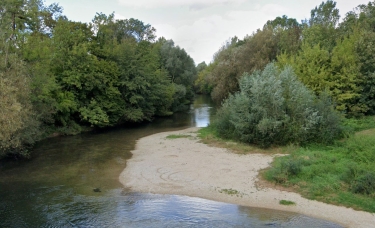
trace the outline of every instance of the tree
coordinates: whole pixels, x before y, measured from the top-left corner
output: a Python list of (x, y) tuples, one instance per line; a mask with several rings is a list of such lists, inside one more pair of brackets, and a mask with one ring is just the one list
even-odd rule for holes
[(328, 51), (320, 47), (320, 45), (316, 45), (313, 47), (304, 43), (298, 55), (293, 56), (289, 56), (285, 54), (278, 56), (278, 61), (280, 65), (291, 65), (299, 79), (308, 87), (317, 94), (318, 94), (326, 89), (330, 88), (331, 84), (329, 80), (330, 74), (330, 64), (329, 66), (330, 55)]
[(318, 45), (311, 47), (304, 43), (301, 50), (298, 55), (292, 56), (285, 55), (285, 54), (278, 56), (278, 62), (279, 66), (291, 65), (295, 70), (297, 76), (304, 84), (318, 95), (324, 92), (328, 92), (332, 97), (336, 105), (336, 109), (349, 115), (359, 115), (367, 110), (366, 106), (357, 102), (357, 99), (360, 95), (360, 87), (361, 77), (357, 54), (355, 52), (355, 41), (356, 37), (350, 37), (338, 42), (338, 45), (333, 49), (332, 54), (322, 48)]
[(204, 61), (200, 63), (196, 66), (196, 71), (199, 73), (200, 72), (207, 68), (207, 65), (205, 61)]
[(213, 80), (211, 80), (212, 75), (212, 71), (215, 67), (215, 63), (210, 63), (209, 65), (202, 70), (199, 70), (199, 68), (197, 66), (198, 74), (197, 78), (194, 83), (195, 87), (195, 91), (198, 93), (206, 94), (210, 95), (213, 89)]
[(238, 90), (238, 80), (240, 76), (239, 62), (237, 61), (239, 58), (241, 46), (237, 46), (237, 40), (232, 38), (231, 42), (228, 42), (222, 46), (222, 48), (215, 54), (214, 58), (214, 62), (209, 69), (210, 71), (207, 78), (212, 87), (211, 98), (217, 103), (221, 103), (229, 94)]
[(116, 64), (110, 61), (101, 60), (90, 53), (90, 41), (93, 35), (90, 27), (86, 24), (60, 20), (55, 29), (53, 40), (56, 48), (53, 61), (51, 64), (51, 70), (56, 78), (59, 87), (54, 93), (57, 103), (55, 118), (58, 125), (65, 127), (73, 126), (79, 123), (98, 127), (111, 126), (115, 125), (121, 117), (123, 110), (122, 100), (118, 88), (118, 70)]
[(285, 53), (288, 54), (295, 54), (300, 49), (301, 45), (301, 40), (300, 38), (302, 34), (302, 26), (298, 23), (296, 19), (292, 18), (289, 18), (285, 15), (281, 17), (277, 17), (273, 20), (269, 20), (264, 26), (265, 29), (269, 29), (273, 30), (277, 44), (278, 49), (277, 54)]
[(196, 78), (197, 73), (194, 61), (186, 52), (185, 50), (174, 44), (173, 40), (158, 39), (161, 45), (160, 50), (160, 58), (162, 67), (166, 69), (170, 78), (172, 83), (175, 84), (175, 89), (176, 91), (174, 101), (172, 106), (172, 110), (177, 111), (188, 108), (187, 105), (191, 103), (194, 97), (193, 84)]
[(134, 38), (137, 42), (146, 41), (150, 41), (148, 42), (154, 41), (156, 37), (155, 33), (157, 29), (153, 28), (150, 24), (145, 24), (141, 21), (137, 19), (131, 18), (129, 19), (121, 20), (117, 20), (115, 24), (115, 35), (117, 39), (118, 43), (119, 42), (123, 39), (130, 38)]
[(308, 22), (305, 26), (306, 27), (303, 31), (303, 37), (304, 43), (309, 45), (313, 47), (319, 44), (323, 48), (331, 52), (336, 44), (339, 34), (336, 28), (338, 24), (340, 18), (339, 11), (336, 7), (336, 2), (330, 0), (325, 1), (327, 2), (322, 2), (319, 6), (314, 8), (311, 12), (311, 17)]
[(30, 98), (30, 80), (26, 73), (25, 63), (15, 54), (9, 54), (5, 57), (3, 53), (0, 56), (0, 134), (0, 158), (8, 154), (12, 154), (24, 156), (28, 156), (27, 147), (33, 144), (40, 137), (39, 126), (40, 124), (34, 111)]
[(338, 42), (336, 46), (333, 50), (331, 60), (331, 75), (329, 79), (332, 83), (330, 89), (332, 96), (337, 104), (336, 109), (342, 111), (346, 113), (350, 116), (351, 115), (357, 116), (361, 114), (366, 112), (368, 108), (365, 104), (356, 102), (360, 95), (361, 89), (360, 85), (361, 79), (360, 66), (357, 55), (355, 51), (356, 40), (358, 39), (358, 36), (350, 36), (349, 38), (345, 38), (341, 41)]
[(245, 37), (243, 41), (235, 37), (225, 43), (221, 49), (214, 55), (214, 66), (210, 74), (211, 84), (213, 87), (211, 95), (213, 99), (216, 103), (221, 103), (231, 93), (239, 90), (238, 83), (244, 72), (248, 72), (251, 73), (257, 70), (263, 69), (267, 64), (276, 58), (278, 50), (276, 35), (272, 27), (265, 26), (263, 30), (258, 30), (250, 36)]
[(367, 114), (375, 114), (375, 104), (374, 100), (375, 96), (375, 57), (374, 53), (375, 49), (375, 3), (370, 1), (367, 5), (363, 4), (358, 6), (355, 10), (348, 13), (340, 25), (340, 30), (343, 35), (344, 36), (357, 38), (352, 40), (359, 70), (360, 82), (358, 86), (360, 91), (360, 97), (355, 102), (362, 106), (362, 113)]
[(316, 25), (320, 25), (324, 27), (335, 27), (338, 25), (340, 17), (339, 11), (336, 7), (336, 2), (331, 0), (327, 0), (326, 2), (323, 2), (318, 6), (311, 10), (311, 16), (309, 20), (309, 25), (311, 26)]
[(10, 154), (18, 156), (28, 156), (27, 147), (31, 145), (40, 138), (39, 121), (33, 106), (31, 96), (31, 84), (30, 75), (27, 69), (27, 63), (22, 60), (22, 56), (25, 42), (29, 37), (34, 25), (38, 23), (34, 14), (38, 15), (41, 2), (37, 1), (7, 0), (0, 5), (0, 101), (0, 157)]
[(368, 108), (366, 113), (371, 115), (375, 114), (375, 32), (366, 31), (362, 31), (361, 35), (355, 44), (355, 51), (358, 58), (359, 64), (359, 69), (361, 76), (362, 74), (362, 79), (360, 84), (361, 90), (361, 96), (358, 102), (364, 105)]

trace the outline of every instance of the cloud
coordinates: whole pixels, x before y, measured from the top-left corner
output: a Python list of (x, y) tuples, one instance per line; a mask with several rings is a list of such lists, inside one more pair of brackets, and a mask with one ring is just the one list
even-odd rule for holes
[(273, 15), (273, 16), (277, 15), (281, 16), (287, 12), (288, 10), (288, 9), (280, 5), (274, 4), (267, 4), (262, 7), (261, 6), (261, 11), (266, 14), (269, 15)]
[(118, 2), (122, 5), (131, 7), (144, 8), (166, 7), (177, 7), (181, 6), (184, 7), (188, 7), (191, 9), (197, 9), (195, 10), (206, 8), (215, 5), (238, 4), (243, 3), (247, 0), (204, 0), (206, 1), (198, 0), (157, 0), (159, 1), (151, 0), (118, 0)]
[(126, 17), (121, 14), (115, 13), (114, 14), (115, 20), (121, 20), (128, 19)]
[(222, 14), (207, 15), (206, 17), (196, 18), (193, 23), (180, 26), (172, 25), (168, 23), (156, 24), (157, 32), (157, 36), (163, 36), (168, 39), (173, 39), (176, 45), (178, 45), (186, 50), (190, 56), (194, 59), (197, 64), (203, 61), (210, 62), (214, 53), (218, 51), (221, 46), (230, 38), (236, 36), (242, 39), (248, 34), (250, 34), (258, 28), (262, 27), (265, 21), (272, 18), (260, 11), (230, 11), (222, 15)]
[(192, 24), (180, 26), (173, 26), (169, 24), (158, 24), (154, 26), (158, 28), (157, 31), (157, 36), (164, 36), (168, 39), (172, 38), (175, 42), (175, 44), (186, 50), (189, 54), (196, 62), (197, 64), (203, 61), (209, 62), (212, 58), (213, 53), (217, 51), (223, 42), (230, 37), (230, 34), (224, 31), (221, 31), (220, 28), (224, 27), (228, 27), (228, 24), (222, 16), (218, 15), (211, 15), (206, 17), (195, 20)]

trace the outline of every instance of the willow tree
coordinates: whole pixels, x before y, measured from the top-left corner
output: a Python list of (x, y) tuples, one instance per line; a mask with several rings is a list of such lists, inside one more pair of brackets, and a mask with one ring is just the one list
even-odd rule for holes
[(241, 141), (252, 144), (258, 144), (262, 146), (279, 145), (284, 145), (290, 143), (309, 143), (313, 142), (326, 143), (330, 143), (341, 135), (340, 121), (340, 117), (333, 108), (327, 96), (316, 97), (313, 92), (300, 82), (290, 66), (280, 69), (273, 63), (269, 63), (263, 71), (256, 71), (252, 74), (245, 73), (240, 81), (240, 91), (230, 95), (224, 102), (220, 110), (218, 111), (217, 118), (212, 125), (220, 136)]

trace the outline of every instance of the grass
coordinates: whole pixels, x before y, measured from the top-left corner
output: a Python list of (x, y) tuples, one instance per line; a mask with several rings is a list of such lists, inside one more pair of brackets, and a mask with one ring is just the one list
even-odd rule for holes
[(223, 189), (217, 190), (220, 192), (218, 193), (223, 193), (229, 195), (233, 195), (239, 197), (243, 195), (240, 191), (230, 188), (231, 189)]
[(292, 201), (286, 200), (281, 200), (280, 199), (279, 204), (284, 205), (290, 206), (291, 205), (296, 205), (296, 203)]
[(170, 139), (186, 138), (190, 138), (193, 136), (189, 135), (179, 134), (175, 135), (177, 134), (171, 134), (173, 135), (169, 135), (165, 138)]
[(361, 131), (369, 129), (375, 128), (375, 116), (365, 116), (367, 117), (358, 118), (344, 119), (343, 124), (343, 125), (348, 131), (355, 132)]
[(266, 149), (262, 149), (256, 146), (230, 140), (223, 139), (218, 137), (214, 129), (210, 126), (202, 128), (198, 131), (198, 136), (202, 142), (208, 145), (221, 148), (226, 148), (237, 154), (249, 154), (253, 153), (274, 154), (289, 154), (297, 148), (294, 146), (277, 147), (273, 147)]
[(251, 153), (262, 153), (266, 154), (285, 153), (290, 155), (277, 157), (268, 169), (261, 172), (262, 178), (277, 185), (299, 193), (306, 198), (320, 201), (332, 204), (344, 206), (359, 210), (375, 213), (375, 116), (358, 119), (347, 119), (342, 123), (348, 133), (347, 138), (337, 141), (332, 145), (328, 146), (322, 145), (311, 145), (303, 147), (294, 146), (280, 147), (276, 147), (268, 149), (261, 149), (255, 146), (240, 143), (219, 138), (215, 133), (215, 130), (210, 126), (199, 130), (198, 134), (202, 142), (213, 146), (227, 148), (236, 153), (246, 154)]
[(275, 158), (271, 168), (262, 174), (266, 179), (282, 186), (292, 188), (306, 198), (349, 207), (374, 213), (375, 207), (375, 130), (372, 134), (356, 134), (343, 141), (339, 141), (331, 146), (323, 146), (319, 145), (302, 148), (300, 148), (287, 156)]

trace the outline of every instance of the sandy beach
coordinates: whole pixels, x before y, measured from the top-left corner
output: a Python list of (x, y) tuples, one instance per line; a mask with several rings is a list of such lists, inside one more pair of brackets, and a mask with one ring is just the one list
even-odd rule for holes
[[(244, 206), (266, 208), (294, 212), (339, 223), (346, 227), (364, 228), (375, 227), (375, 214), (354, 210), (350, 208), (340, 207), (306, 199), (295, 193), (268, 188), (257, 188), (256, 183), (259, 171), (269, 166), (275, 155), (253, 154), (241, 155), (232, 153), (226, 149), (210, 147), (200, 142), (196, 135), (197, 128), (190, 128), (180, 131), (159, 133), (137, 140), (136, 149), (132, 151), (133, 157), (128, 161), (125, 169), (121, 174), (119, 178), (122, 184), (133, 191), (160, 194), (166, 194), (183, 195), (236, 204)], [(187, 138), (167, 139), (166, 137), (173, 134), (180, 134), (192, 136)], [(289, 206), (279, 205), (280, 200), (291, 200), (297, 205)]]

